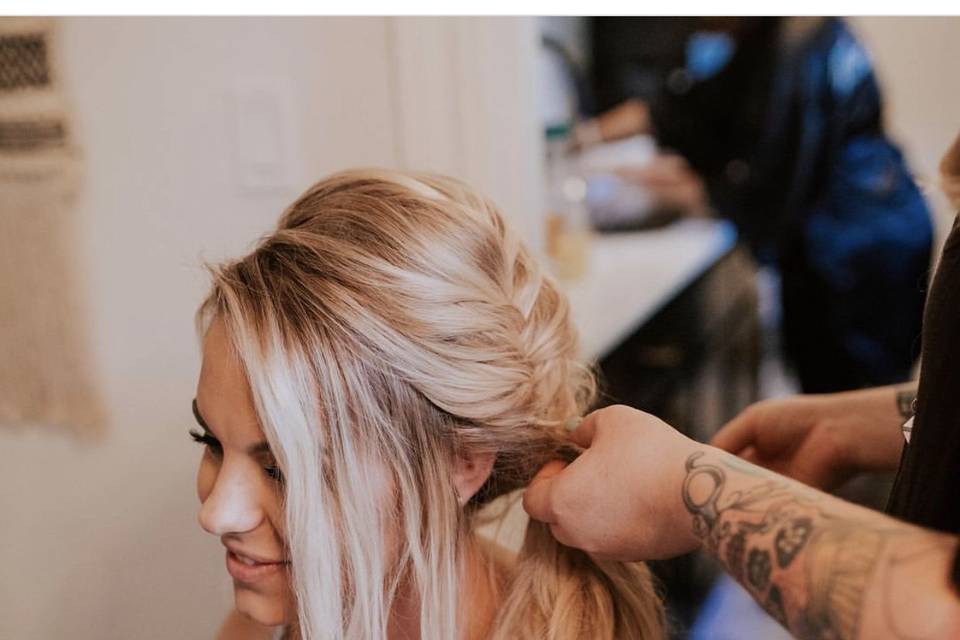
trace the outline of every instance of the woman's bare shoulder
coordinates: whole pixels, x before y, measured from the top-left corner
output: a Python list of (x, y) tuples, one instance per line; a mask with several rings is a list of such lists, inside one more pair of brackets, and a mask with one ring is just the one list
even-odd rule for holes
[(274, 640), (276, 628), (262, 625), (241, 613), (234, 608), (228, 615), (216, 637), (219, 640)]

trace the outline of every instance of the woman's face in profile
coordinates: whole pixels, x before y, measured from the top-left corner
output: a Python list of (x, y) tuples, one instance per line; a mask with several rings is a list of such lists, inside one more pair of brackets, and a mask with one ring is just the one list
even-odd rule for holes
[(233, 578), (236, 609), (262, 624), (279, 625), (292, 619), (295, 605), (291, 596), (289, 568), (283, 531), (282, 478), (259, 423), (242, 365), (233, 351), (223, 321), (218, 319), (211, 324), (204, 340), (203, 359), (194, 408), (200, 428), (193, 437), (206, 445), (197, 476), (197, 489), (201, 504), (198, 521), (206, 531), (219, 537), (226, 549), (226, 569)]

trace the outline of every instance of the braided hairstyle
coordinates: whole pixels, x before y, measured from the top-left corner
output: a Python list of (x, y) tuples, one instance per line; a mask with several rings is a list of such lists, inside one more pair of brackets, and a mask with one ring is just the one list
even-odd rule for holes
[[(566, 299), (498, 213), (496, 206), (456, 180), (435, 175), (383, 170), (355, 170), (336, 174), (314, 185), (285, 211), (274, 230), (247, 257), (213, 269), (214, 287), (197, 316), (201, 332), (215, 316), (224, 318), (246, 369), (264, 432), (286, 477), (286, 525), (301, 632), (307, 638), (382, 637), (400, 574), (411, 575), (420, 597), (422, 638), (452, 638), (458, 636), (458, 582), (465, 536), (469, 536), (481, 506), (528, 484), (537, 469), (552, 458), (568, 454), (562, 428), (568, 419), (582, 414), (593, 400), (595, 388), (592, 372), (577, 360), (577, 342)], [(633, 638), (662, 636), (662, 611), (645, 566), (599, 562), (556, 543), (545, 526), (531, 522), (492, 632), (492, 638)], [(496, 456), (488, 481), (463, 509), (451, 489), (451, 460), (459, 454)], [(366, 468), (387, 468), (396, 495), (389, 514), (373, 496)], [(385, 522), (399, 523), (403, 533), (394, 558), (386, 560), (374, 551)]]

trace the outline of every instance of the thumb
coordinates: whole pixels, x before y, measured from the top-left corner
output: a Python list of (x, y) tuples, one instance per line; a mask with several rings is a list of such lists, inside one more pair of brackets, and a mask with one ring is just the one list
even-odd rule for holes
[(586, 449), (590, 447), (594, 439), (596, 432), (598, 416), (605, 409), (600, 409), (590, 413), (582, 418), (575, 429), (569, 435), (570, 440), (581, 448)]
[(557, 459), (548, 463), (537, 473), (524, 493), (522, 499), (523, 508), (533, 519), (548, 523), (555, 523), (552, 501), (552, 491), (554, 487), (555, 477), (566, 468), (567, 464)]
[(711, 439), (710, 444), (716, 447), (735, 454), (753, 444), (755, 436), (755, 421), (752, 413), (745, 410), (720, 429)]

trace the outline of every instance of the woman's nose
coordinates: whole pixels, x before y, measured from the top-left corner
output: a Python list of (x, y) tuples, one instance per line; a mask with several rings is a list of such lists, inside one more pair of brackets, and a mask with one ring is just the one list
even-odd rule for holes
[(240, 533), (254, 530), (263, 520), (263, 510), (259, 502), (257, 484), (246, 479), (240, 469), (224, 464), (220, 468), (211, 491), (201, 505), (198, 516), (198, 520), (202, 528), (213, 535), (221, 536), (230, 533)]

